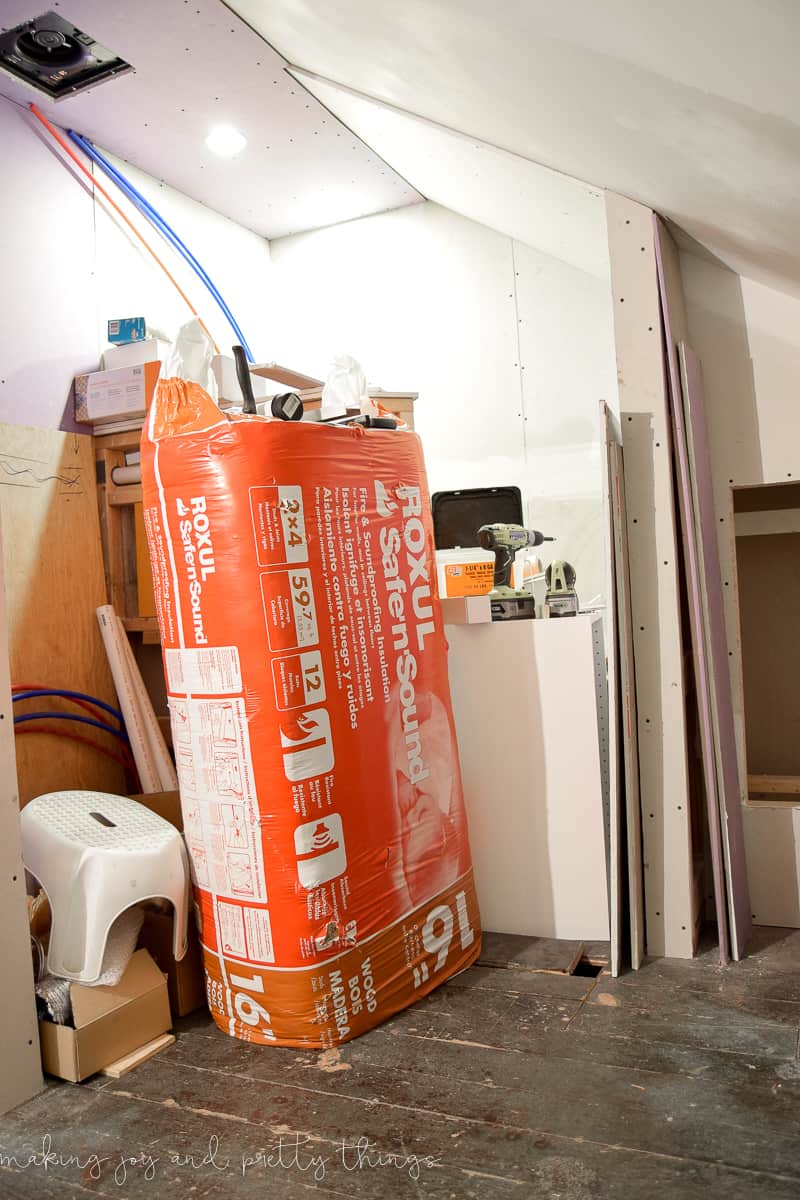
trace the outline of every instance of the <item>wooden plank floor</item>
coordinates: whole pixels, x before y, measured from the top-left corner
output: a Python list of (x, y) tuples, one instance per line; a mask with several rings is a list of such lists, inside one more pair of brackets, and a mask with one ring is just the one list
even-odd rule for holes
[(0, 1196), (5, 1200), (48, 1200), (52, 1197), (179, 1195), (196, 1199), (347, 1197), (356, 1200), (506, 1200), (629, 1200), (665, 1196), (688, 1200), (795, 1200), (800, 1194), (800, 931), (760, 929), (745, 962), (722, 970), (712, 950), (689, 962), (659, 960), (619, 979), (531, 971), (522, 967), (476, 966), (380, 1028), (335, 1052), (321, 1053), (258, 1047), (228, 1039), (201, 1013), (179, 1023), (177, 1044), (120, 1080), (97, 1078), (82, 1086), (58, 1084), (0, 1121)]

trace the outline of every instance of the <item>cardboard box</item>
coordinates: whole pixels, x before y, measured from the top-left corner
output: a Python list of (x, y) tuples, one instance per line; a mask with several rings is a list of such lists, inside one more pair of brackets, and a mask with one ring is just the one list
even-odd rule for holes
[(90, 987), (76, 983), (70, 984), (74, 1028), (40, 1020), (39, 1028), (43, 1068), (48, 1073), (73, 1082), (79, 1082), (170, 1029), (172, 1022), (170, 1013), (166, 979), (146, 950), (142, 949), (134, 953), (120, 982), (114, 987)]
[(175, 790), (155, 793), (133, 795), (129, 797), (141, 804), (168, 822), (181, 832), (183, 832), (183, 823), (179, 792)]
[[(182, 960), (176, 961), (173, 954), (173, 914), (171, 910), (164, 913), (147, 911), (139, 940), (140, 945), (146, 948), (166, 976), (170, 1003), (174, 1016), (183, 1016), (206, 1005), (206, 980), (200, 944), (194, 919), (190, 910), (188, 926), (188, 942), (186, 954)], [(179, 791), (169, 791), (160, 793), (142, 794), (131, 797), (181, 831), (183, 827)]]
[(98, 425), (143, 419), (154, 392), (161, 365), (157, 360), (114, 370), (94, 372), (76, 376), (74, 383), (76, 421)]
[(109, 342), (124, 344), (144, 339), (146, 332), (146, 323), (144, 317), (128, 317), (130, 318), (112, 319), (107, 322), (107, 334)]
[(108, 371), (155, 361), (163, 362), (170, 347), (170, 343), (157, 338), (150, 337), (137, 341), (132, 341), (126, 344), (114, 345), (107, 348), (102, 355), (102, 370)]
[(173, 1016), (184, 1016), (206, 1005), (206, 981), (201, 949), (192, 913), (189, 914), (187, 951), (183, 959), (176, 961), (173, 954), (173, 934), (174, 916), (171, 909), (167, 912), (146, 911), (138, 945), (147, 950), (166, 977), (170, 1005)]

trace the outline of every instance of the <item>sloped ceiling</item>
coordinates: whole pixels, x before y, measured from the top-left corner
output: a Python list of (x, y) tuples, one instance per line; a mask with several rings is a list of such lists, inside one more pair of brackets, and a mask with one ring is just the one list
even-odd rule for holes
[(404, 176), (413, 175), (416, 188), (430, 199), (470, 219), (493, 228), (596, 277), (609, 278), (604, 192), (486, 143), (450, 131), (425, 119), (414, 117), (297, 69), (294, 76), (368, 145), (381, 147), (380, 154)]
[[(673, 0), (667, 5), (650, 0), (573, 0), (558, 5), (549, 0), (403, 0), (233, 0), (235, 9), (290, 62), (328, 80), (575, 177), (638, 199), (659, 211), (734, 270), (784, 289), (800, 293), (800, 88), (796, 51), (800, 42), (800, 4), (790, 0)], [(325, 101), (334, 113), (346, 108), (331, 93)], [(405, 165), (412, 184), (417, 168)], [(378, 137), (372, 147), (383, 155)]]
[[(24, 106), (33, 99), (55, 124), (76, 129), (107, 150), (246, 227), (270, 239), (420, 201), (418, 193), (287, 74), (284, 60), (251, 28), (218, 0), (59, 0), (50, 0), (50, 7), (131, 63), (136, 71), (54, 104), (14, 77), (0, 70), (0, 94)], [(232, 124), (249, 138), (244, 152), (226, 161), (207, 150), (204, 138), (215, 123)], [(48, 0), (0, 0), (0, 27), (6, 29), (48, 10)]]

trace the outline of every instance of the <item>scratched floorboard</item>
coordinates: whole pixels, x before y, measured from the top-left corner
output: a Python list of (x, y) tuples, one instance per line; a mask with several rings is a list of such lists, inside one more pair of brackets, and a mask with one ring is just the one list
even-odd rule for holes
[[(0, 1200), (51, 1200), (97, 1196), (158, 1197), (175, 1190), (195, 1200), (309, 1199), (312, 1194), (361, 1200), (499, 1200), (506, 1197), (537, 1200), (635, 1200), (659, 1195), (685, 1200), (788, 1200), (800, 1197), (800, 932), (756, 931), (753, 953), (741, 965), (721, 970), (710, 948), (691, 963), (661, 960), (618, 980), (476, 966), (419, 1004), (335, 1054), (259, 1048), (226, 1038), (201, 1014), (182, 1021), (176, 1045), (121, 1080), (96, 1079), (82, 1086), (56, 1085), (0, 1121)], [(41, 1163), (42, 1139), (50, 1135), (54, 1153), (77, 1156), (71, 1161)], [(370, 1139), (369, 1156), (357, 1167), (357, 1139)], [(17, 1166), (38, 1150), (40, 1157), (24, 1171)], [(119, 1167), (121, 1154), (137, 1161)]]

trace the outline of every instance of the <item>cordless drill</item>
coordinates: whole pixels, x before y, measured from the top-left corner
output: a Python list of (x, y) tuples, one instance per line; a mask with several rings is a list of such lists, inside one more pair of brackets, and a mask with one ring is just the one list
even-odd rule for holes
[(497, 523), (482, 526), (478, 532), (478, 539), (482, 548), (492, 551), (495, 555), (494, 586), (490, 595), (492, 620), (529, 619), (535, 616), (534, 598), (529, 592), (511, 588), (511, 574), (516, 554), (520, 549), (539, 546), (544, 542), (556, 540), (536, 530), (530, 530), (520, 525)]

